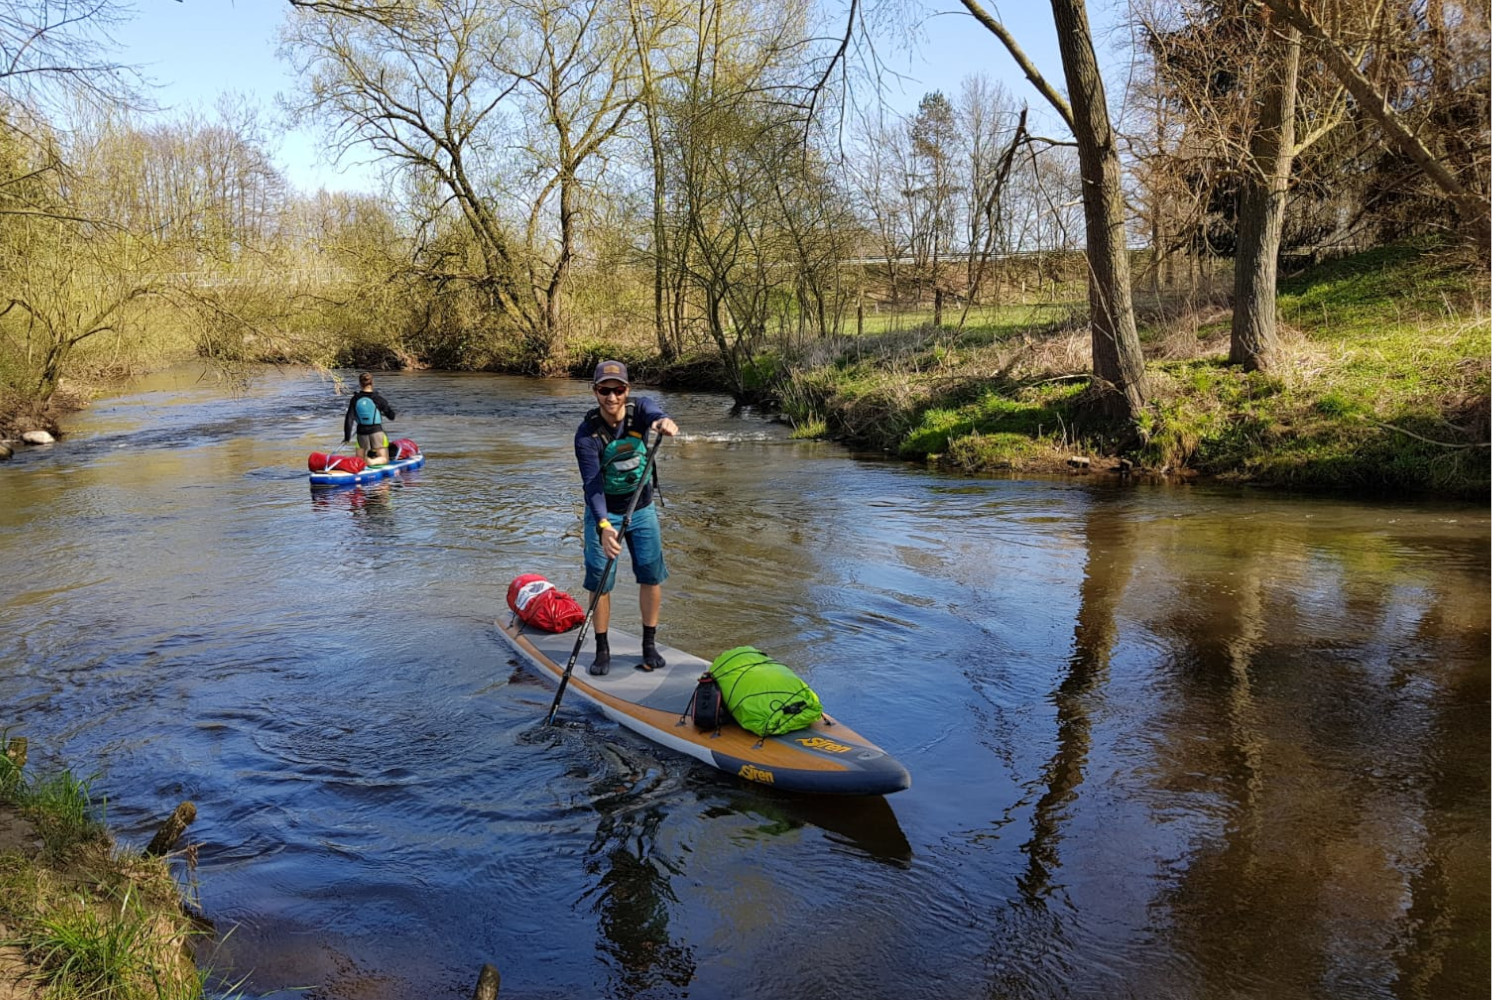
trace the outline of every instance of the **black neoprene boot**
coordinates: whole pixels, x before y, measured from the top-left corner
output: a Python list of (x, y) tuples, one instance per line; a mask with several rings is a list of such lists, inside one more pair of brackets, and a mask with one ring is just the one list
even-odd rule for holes
[(655, 641), (656, 627), (652, 626), (643, 626), (642, 655), (642, 667), (647, 670), (659, 669), (666, 666), (666, 661), (656, 649)]
[(596, 651), (594, 659), (588, 668), (589, 675), (602, 676), (608, 674), (610, 667), (610, 652), (606, 632), (597, 632), (596, 637)]

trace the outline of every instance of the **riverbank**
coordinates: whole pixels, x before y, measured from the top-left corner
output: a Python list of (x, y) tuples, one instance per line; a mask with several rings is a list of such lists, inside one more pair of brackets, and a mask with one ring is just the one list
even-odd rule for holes
[[(801, 437), (834, 439), (851, 447), (964, 473), (1095, 474), (1215, 479), (1285, 489), (1395, 493), (1484, 501), (1490, 493), (1490, 286), (1488, 270), (1460, 251), (1416, 244), (1386, 247), (1311, 269), (1281, 285), (1282, 363), (1274, 373), (1245, 372), (1227, 363), (1232, 300), (1223, 292), (1137, 293), (1137, 316), (1150, 384), (1148, 413), (1134, 426), (1102, 419), (1089, 395), (1090, 343), (1084, 299), (1017, 303), (983, 324), (935, 328), (915, 320), (890, 332), (820, 339), (798, 347), (767, 348), (746, 374), (747, 400), (776, 409)], [(574, 354), (567, 374), (584, 378), (602, 351), (627, 360), (641, 385), (731, 392), (715, 356), (698, 352), (664, 364), (651, 345), (599, 345)], [(24, 430), (58, 431), (58, 417), (81, 406), (98, 387), (71, 385), (44, 409), (0, 405), (0, 439), (18, 440)]]
[(118, 1000), (192, 1000), (203, 997), (206, 975), (196, 967), (188, 945), (200, 933), (184, 909), (178, 886), (163, 858), (118, 847), (97, 818), (87, 784), (66, 771), (50, 777), (30, 778), (25, 773), (26, 741), (11, 738), (0, 761), (0, 1000), (38, 1000), (61, 997), (108, 997)]
[(1310, 270), (1280, 286), (1284, 361), (1275, 373), (1247, 373), (1227, 363), (1232, 300), (1222, 294), (1196, 298), (1137, 295), (1138, 322), (1150, 383), (1148, 412), (1136, 428), (1100, 420), (1088, 396), (1089, 338), (1081, 301), (1072, 313), (1039, 325), (1034, 310), (1019, 309), (1010, 321), (962, 330), (920, 329), (880, 337), (822, 342), (772, 379), (772, 393), (803, 436), (836, 438), (854, 446), (970, 473), (1090, 471), (1211, 478), (1281, 488), (1373, 492), (1485, 499), (1490, 491), (1490, 309), (1488, 272), (1462, 253), (1434, 246), (1386, 247)]

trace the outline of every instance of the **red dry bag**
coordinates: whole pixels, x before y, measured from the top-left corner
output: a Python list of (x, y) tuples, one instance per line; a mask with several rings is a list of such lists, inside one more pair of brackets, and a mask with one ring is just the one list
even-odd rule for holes
[(341, 456), (334, 453), (313, 452), (308, 456), (308, 471), (315, 473), (341, 472), (348, 473), (358, 473), (366, 468), (365, 460), (361, 456), (355, 455), (345, 455)]
[(391, 459), (398, 461), (413, 457), (419, 454), (419, 448), (413, 440), (406, 438), (401, 438), (390, 441), (390, 444), (396, 446), (396, 450)]
[(528, 574), (516, 577), (510, 584), (507, 597), (508, 606), (524, 623), (545, 631), (557, 633), (566, 632), (582, 623), (586, 612), (570, 595), (557, 589), (541, 575)]

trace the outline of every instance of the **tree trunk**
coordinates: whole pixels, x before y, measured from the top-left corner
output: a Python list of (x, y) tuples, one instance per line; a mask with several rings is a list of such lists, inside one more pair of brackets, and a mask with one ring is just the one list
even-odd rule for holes
[(1133, 419), (1143, 412), (1146, 402), (1144, 362), (1134, 321), (1121, 177), (1121, 165), (1108, 115), (1105, 92), (1091, 38), (1084, 0), (1051, 0), (1073, 115), (1083, 186), (1082, 196), (1086, 225), (1093, 369), (1095, 381), (1107, 387), (1107, 407), (1112, 414)]
[(566, 286), (571, 268), (573, 240), (573, 222), (576, 215), (575, 198), (577, 183), (571, 164), (566, 164), (562, 167), (559, 188), (559, 247), (558, 256), (545, 292), (542, 324), (534, 343), (537, 356), (533, 359), (539, 371), (546, 372), (550, 367), (553, 353), (560, 341), (563, 324), (563, 290)]
[(666, 169), (660, 123), (657, 114), (657, 101), (649, 49), (641, 35), (641, 13), (636, 0), (631, 0), (630, 5), (632, 29), (641, 72), (643, 109), (651, 148), (653, 177), (652, 238), (654, 270), (654, 319), (658, 349), (664, 360), (673, 361), (677, 353), (669, 333), (666, 306), (667, 262), (666, 257)]
[(1253, 372), (1274, 370), (1279, 348), (1276, 303), (1277, 268), (1295, 141), (1295, 120), (1300, 51), (1300, 33), (1292, 27), (1287, 38), (1272, 41), (1277, 66), (1271, 68), (1255, 131), (1251, 138), (1251, 164), (1243, 187), (1238, 214), (1234, 274), (1234, 305), (1231, 331), (1230, 362)]

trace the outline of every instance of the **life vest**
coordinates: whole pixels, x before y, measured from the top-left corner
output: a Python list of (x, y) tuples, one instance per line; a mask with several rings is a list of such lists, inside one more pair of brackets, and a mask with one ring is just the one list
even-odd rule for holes
[(378, 408), (374, 400), (369, 396), (360, 396), (355, 403), (355, 416), (361, 428), (374, 426), (378, 426), (381, 422)]
[[(601, 443), (601, 466), (604, 482), (604, 490), (607, 495), (628, 495), (634, 492), (646, 470), (648, 451), (640, 432), (631, 430), (621, 437), (616, 438), (596, 407), (588, 413), (593, 437)], [(626, 403), (623, 423), (628, 429), (633, 419), (636, 404), (633, 400)], [(654, 461), (652, 467), (652, 482), (655, 486)]]

